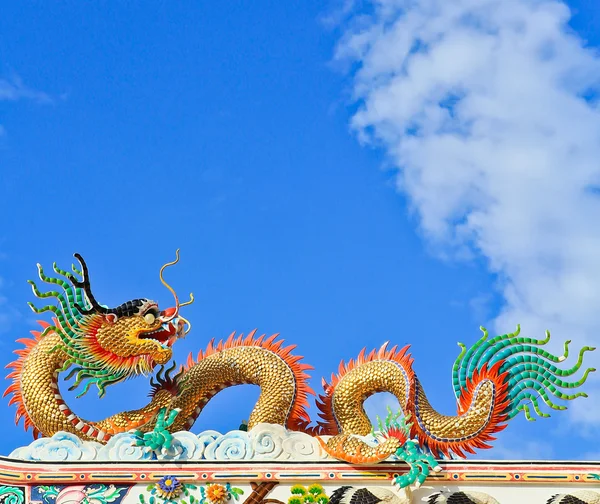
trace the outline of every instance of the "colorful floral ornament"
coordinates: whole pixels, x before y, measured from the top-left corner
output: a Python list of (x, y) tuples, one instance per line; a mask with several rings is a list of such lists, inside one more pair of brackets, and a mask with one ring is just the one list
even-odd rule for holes
[(212, 504), (224, 504), (229, 498), (228, 492), (226, 488), (222, 485), (218, 484), (211, 484), (206, 487), (206, 500)]
[(291, 495), (288, 500), (288, 504), (329, 504), (329, 498), (325, 493), (324, 488), (319, 484), (315, 483), (308, 486), (308, 488), (301, 485), (293, 485), (290, 490)]
[(233, 487), (228, 483), (224, 485), (216, 483), (201, 487), (188, 483), (183, 483), (174, 476), (166, 475), (157, 482), (153, 484), (148, 485), (146, 489), (151, 494), (147, 502), (142, 494), (139, 495), (139, 504), (157, 504), (157, 497), (160, 504), (224, 504), (228, 501), (232, 500), (238, 500), (240, 495), (244, 493), (242, 489)]
[(182, 485), (176, 477), (172, 476), (165, 476), (157, 482), (155, 486), (157, 494), (164, 499), (171, 500), (179, 496), (182, 491)]
[(228, 483), (224, 486), (215, 482), (214, 484), (208, 484), (206, 488), (202, 487), (200, 489), (201, 495), (200, 504), (223, 504), (230, 500), (238, 500), (240, 495), (244, 493), (242, 489), (233, 487)]
[[(179, 498), (182, 494), (190, 497), (190, 503), (194, 503), (195, 499), (190, 493), (190, 490), (198, 490), (196, 485), (182, 483), (175, 477), (168, 474), (155, 483), (147, 486), (146, 489), (151, 495), (146, 503), (143, 493), (139, 495), (139, 500), (140, 504), (156, 504), (158, 498), (164, 504), (174, 504), (178, 502)], [(187, 502), (180, 500), (181, 504), (187, 504)]]

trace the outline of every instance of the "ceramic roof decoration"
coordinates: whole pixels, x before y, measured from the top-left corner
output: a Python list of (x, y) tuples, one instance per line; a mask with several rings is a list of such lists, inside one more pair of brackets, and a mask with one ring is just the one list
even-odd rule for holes
[[(179, 250), (175, 260), (162, 266), (159, 279), (174, 297), (174, 306), (162, 309), (148, 298), (130, 300), (112, 309), (100, 303), (94, 296), (87, 264), (79, 254), (74, 254), (79, 264), (66, 271), (54, 264), (50, 275), (38, 264), (39, 279), (51, 288), (45, 291), (32, 281), (33, 295), (50, 303), (40, 307), (29, 304), (36, 314), (50, 314), (30, 339), (18, 339), (23, 346), (10, 366), (10, 384), (5, 394), (16, 407), (16, 422), (22, 421), (37, 439), (28, 446), (15, 449), (8, 458), (21, 464), (148, 463), (182, 463), (213, 464), (251, 461), (256, 464), (299, 463), (322, 468), (313, 473), (317, 487), (321, 479), (342, 477), (344, 469), (367, 466), (393, 484), (396, 493), (372, 485), (320, 486), (319, 494), (295, 494), (293, 484), (288, 504), (410, 502), (414, 491), (427, 482), (451, 477), (445, 473), (451, 460), (491, 447), (495, 434), (521, 413), (528, 420), (549, 416), (548, 410), (566, 410), (564, 403), (587, 395), (580, 389), (593, 369), (583, 367), (586, 352), (594, 348), (582, 347), (568, 365), (570, 341), (565, 342), (562, 356), (548, 352), (549, 333), (541, 340), (520, 335), (519, 326), (514, 333), (490, 337), (484, 328), (482, 337), (470, 345), (459, 344), (460, 352), (452, 367), (452, 383), (458, 407), (456, 416), (443, 415), (432, 407), (415, 372), (408, 346), (384, 345), (340, 364), (317, 399), (318, 418), (308, 416), (308, 396), (314, 394), (305, 372), (311, 367), (276, 335), (230, 335), (226, 340), (209, 344), (179, 367), (172, 361), (172, 346), (192, 328), (182, 312), (194, 299), (181, 303), (174, 289), (164, 279), (165, 269), (179, 262)], [(258, 487), (273, 477), (267, 465), (265, 471), (255, 474), (250, 490), (219, 483), (218, 471), (204, 474), (208, 486), (197, 485), (175, 474), (143, 475), (154, 481), (137, 499), (140, 504), (210, 502), (218, 504), (239, 500), (245, 490), (254, 496), (251, 504), (282, 501), (254, 495)], [(80, 396), (94, 390), (102, 397), (110, 386), (133, 376), (153, 373), (149, 403), (139, 409), (120, 412), (95, 422), (81, 418), (59, 391), (59, 376), (63, 374)], [(189, 431), (209, 400), (224, 388), (246, 383), (260, 386), (261, 393), (244, 429), (223, 433), (209, 430), (196, 435)], [(115, 481), (96, 479), (114, 486), (86, 487), (87, 475), (80, 473), (81, 487), (40, 486), (24, 492), (22, 497), (48, 504), (63, 502), (120, 502), (128, 492), (115, 487)], [(368, 396), (384, 391), (395, 395), (401, 408), (372, 425), (363, 407)], [(429, 502), (500, 502), (480, 489), (459, 491), (438, 490), (427, 495)], [(568, 481), (594, 482), (599, 471), (595, 467), (586, 472), (571, 472)], [(17, 487), (4, 491), (10, 504), (23, 502)], [(595, 490), (586, 488), (579, 493), (593, 502)], [(556, 493), (554, 499), (577, 499), (576, 494)], [(42, 477), (28, 472), (24, 479)], [(10, 463), (0, 477), (12, 471)], [(391, 473), (383, 467), (394, 466)]]

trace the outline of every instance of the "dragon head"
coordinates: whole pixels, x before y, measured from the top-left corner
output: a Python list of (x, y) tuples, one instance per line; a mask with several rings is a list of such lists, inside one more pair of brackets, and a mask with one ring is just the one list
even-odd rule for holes
[[(113, 313), (102, 314), (96, 318), (95, 330), (89, 334), (94, 337), (99, 348), (98, 359), (106, 361), (107, 365), (119, 360), (124, 365), (140, 372), (148, 371), (158, 364), (164, 364), (172, 358), (172, 345), (180, 337), (184, 335), (186, 323), (184, 319), (175, 315), (175, 307), (160, 312), (157, 302), (146, 299), (135, 299), (118, 306)], [(133, 365), (137, 362), (138, 366)]]
[(84, 384), (82, 395), (88, 391), (91, 385), (96, 385), (100, 396), (104, 395), (105, 387), (137, 374), (148, 374), (158, 365), (163, 365), (172, 358), (172, 346), (176, 340), (189, 332), (191, 324), (179, 314), (181, 307), (192, 303), (194, 298), (190, 294), (190, 300), (180, 304), (175, 291), (163, 280), (164, 269), (179, 262), (179, 249), (175, 261), (165, 264), (160, 271), (160, 280), (175, 296), (175, 306), (161, 311), (157, 303), (144, 298), (131, 300), (114, 308), (109, 308), (97, 302), (92, 292), (86, 263), (79, 254), (74, 254), (81, 266), (81, 271), (73, 266), (73, 273), (60, 270), (54, 264), (54, 271), (70, 281), (47, 277), (38, 264), (39, 276), (44, 282), (60, 285), (65, 293), (54, 292), (40, 293), (34, 283), (30, 282), (37, 297), (56, 297), (60, 306), (48, 306), (39, 310), (29, 304), (37, 313), (50, 310), (56, 314), (55, 323), (44, 331), (57, 333), (61, 341), (54, 350), (61, 349), (67, 356), (62, 371), (71, 370), (67, 378), (76, 377), (72, 390)]

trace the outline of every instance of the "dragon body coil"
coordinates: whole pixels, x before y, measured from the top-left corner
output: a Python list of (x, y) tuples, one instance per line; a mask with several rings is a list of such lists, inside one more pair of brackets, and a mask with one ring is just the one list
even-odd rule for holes
[[(317, 401), (320, 419), (312, 425), (307, 411), (310, 389), (305, 372), (309, 367), (276, 337), (231, 335), (225, 342), (211, 343), (172, 377), (171, 371), (156, 376), (148, 404), (141, 409), (122, 412), (94, 422), (79, 418), (64, 401), (57, 386), (59, 373), (68, 371), (75, 389), (96, 387), (101, 397), (107, 386), (133, 375), (150, 373), (157, 365), (165, 365), (172, 357), (172, 346), (189, 328), (189, 322), (179, 314), (183, 305), (163, 279), (161, 270), (161, 279), (175, 296), (175, 307), (160, 311), (156, 303), (147, 299), (133, 300), (112, 310), (98, 303), (92, 295), (86, 263), (76, 254), (82, 268), (67, 272), (54, 265), (55, 277), (48, 277), (38, 265), (40, 279), (59, 288), (43, 294), (31, 281), (36, 297), (57, 299), (57, 303), (33, 311), (54, 313), (52, 322), (41, 322), (42, 332), (33, 331), (33, 339), (19, 340), (25, 347), (17, 351), (18, 359), (10, 364), (12, 382), (5, 394), (12, 394), (10, 402), (17, 404), (16, 422), (23, 417), (26, 428), (32, 427), (35, 435), (50, 436), (59, 431), (68, 431), (88, 440), (105, 442), (113, 435), (133, 429), (148, 433), (156, 426), (158, 412), (172, 409), (179, 412), (168, 425), (168, 431), (189, 430), (207, 402), (222, 389), (248, 382), (260, 386), (260, 396), (250, 416), (248, 429), (259, 423), (278, 424), (316, 436), (331, 456), (356, 464), (377, 462), (394, 454), (411, 464), (412, 482), (436, 464), (432, 457), (459, 455), (489, 446), (495, 432), (502, 430), (510, 419), (522, 411), (527, 416), (550, 416), (540, 408), (540, 402), (553, 409), (566, 409), (554, 399), (569, 400), (586, 394), (569, 392), (583, 384), (592, 369), (587, 369), (579, 380), (569, 379), (582, 368), (584, 353), (592, 348), (584, 347), (573, 365), (566, 369), (556, 365), (568, 358), (568, 341), (562, 356), (556, 356), (543, 349), (550, 339), (537, 340), (520, 336), (518, 331), (489, 339), (487, 332), (470, 349), (461, 344), (461, 352), (453, 367), (453, 385), (458, 407), (457, 416), (442, 415), (432, 407), (413, 369), (408, 347), (385, 346), (367, 353), (364, 349), (356, 359), (340, 364)], [(372, 394), (384, 391), (392, 393), (398, 400), (408, 423), (388, 422), (381, 432), (378, 445), (371, 446), (358, 438), (374, 431), (363, 407), (364, 401)]]

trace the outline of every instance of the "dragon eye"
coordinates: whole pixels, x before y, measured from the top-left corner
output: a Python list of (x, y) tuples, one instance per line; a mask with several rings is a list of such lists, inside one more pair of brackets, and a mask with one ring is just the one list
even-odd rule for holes
[(156, 319), (155, 315), (152, 313), (147, 313), (144, 317), (144, 319), (148, 325), (152, 325), (155, 321)]

